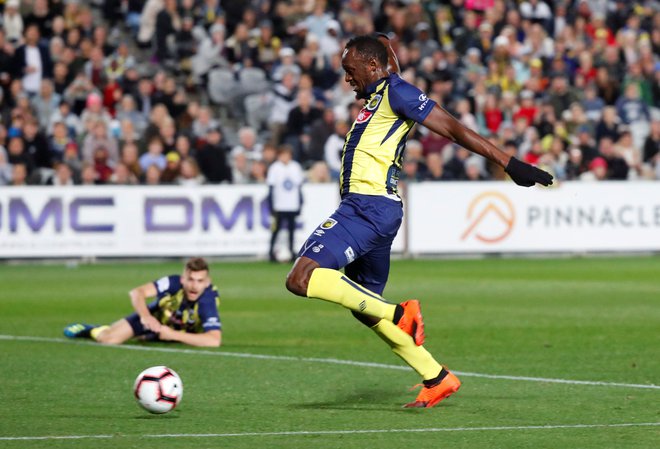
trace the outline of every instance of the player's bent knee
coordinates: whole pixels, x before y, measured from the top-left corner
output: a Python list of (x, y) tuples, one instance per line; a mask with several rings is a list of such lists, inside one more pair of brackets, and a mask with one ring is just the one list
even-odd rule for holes
[(287, 276), (286, 283), (286, 288), (291, 292), (299, 296), (307, 297), (307, 292), (310, 279), (314, 270), (320, 266), (316, 261), (306, 257), (299, 257), (296, 261), (292, 269)]
[(304, 281), (299, 275), (298, 277), (294, 271), (287, 276), (286, 283), (286, 288), (291, 292), (299, 296), (307, 297), (307, 282), (302, 282)]
[(123, 332), (119, 332), (111, 327), (111, 328), (103, 331), (96, 337), (96, 341), (101, 344), (112, 345), (117, 345), (123, 343), (131, 337), (129, 336), (125, 336)]
[(286, 288), (291, 292), (299, 296), (307, 297), (307, 293), (309, 281), (313, 270), (301, 269), (296, 265), (293, 270), (287, 275), (286, 282)]

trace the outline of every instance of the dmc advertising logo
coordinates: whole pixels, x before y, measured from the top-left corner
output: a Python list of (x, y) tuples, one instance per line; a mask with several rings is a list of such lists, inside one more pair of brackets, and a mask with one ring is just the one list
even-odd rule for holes
[(512, 203), (507, 197), (500, 193), (491, 191), (482, 193), (478, 196), (469, 204), (467, 214), (468, 226), (462, 235), (460, 240), (465, 240), (471, 236), (482, 242), (491, 244), (500, 242), (506, 238), (512, 230), (515, 222), (515, 211)]

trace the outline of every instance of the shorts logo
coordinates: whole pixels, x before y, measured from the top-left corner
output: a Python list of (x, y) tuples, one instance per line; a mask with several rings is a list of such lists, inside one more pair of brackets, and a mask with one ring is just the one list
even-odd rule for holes
[(356, 119), (356, 124), (361, 124), (369, 120), (373, 114), (372, 112), (365, 110), (367, 109), (362, 109), (359, 113)]
[(323, 249), (324, 245), (322, 244), (320, 244), (317, 246), (312, 247), (312, 251), (315, 253), (318, 253)]
[(363, 300), (363, 301), (359, 303), (359, 309), (360, 311), (364, 311), (366, 308), (366, 301)]
[(316, 243), (316, 241), (308, 239), (304, 244), (303, 247), (302, 252), (304, 252), (306, 251)]
[(336, 219), (328, 218), (320, 227), (325, 230), (330, 229), (336, 225), (337, 223)]
[(350, 263), (354, 261), (355, 259), (355, 254), (352, 248), (352, 247), (349, 246), (344, 252), (345, 255), (347, 259), (347, 263)]
[(374, 111), (378, 106), (382, 98), (382, 95), (378, 94), (373, 97), (369, 102), (366, 107), (366, 109), (370, 111)]

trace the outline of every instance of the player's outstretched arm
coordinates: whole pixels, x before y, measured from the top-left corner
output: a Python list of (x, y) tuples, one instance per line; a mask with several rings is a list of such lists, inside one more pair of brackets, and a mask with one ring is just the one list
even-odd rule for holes
[(167, 326), (162, 325), (160, 329), (159, 336), (160, 339), (166, 341), (175, 341), (193, 346), (202, 347), (219, 347), (221, 344), (221, 330), (212, 330), (202, 333), (197, 334), (174, 330)]
[(548, 173), (507, 154), (478, 134), (466, 127), (439, 105), (435, 105), (422, 124), (432, 131), (445, 137), (473, 152), (483, 156), (504, 168), (516, 184), (528, 187), (537, 183), (547, 186), (552, 184), (553, 177)]
[(154, 332), (158, 332), (160, 330), (161, 324), (150, 312), (146, 303), (147, 298), (154, 298), (157, 294), (156, 286), (152, 283), (147, 283), (133, 289), (129, 293), (132, 306), (139, 316), (141, 321), (144, 326)]

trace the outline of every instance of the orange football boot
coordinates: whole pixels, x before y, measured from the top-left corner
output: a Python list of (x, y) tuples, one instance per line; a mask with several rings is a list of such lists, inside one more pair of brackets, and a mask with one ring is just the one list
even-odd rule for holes
[(450, 372), (448, 372), (441, 382), (431, 387), (427, 387), (422, 384), (417, 385), (416, 387), (421, 385), (423, 388), (419, 393), (415, 401), (404, 405), (405, 408), (429, 408), (434, 406), (444, 399), (452, 395), (460, 388), (461, 384), (460, 380)]
[(399, 304), (403, 307), (404, 311), (403, 315), (397, 324), (397, 326), (412, 337), (413, 337), (415, 344), (419, 346), (423, 345), (425, 339), (424, 326), (419, 300), (412, 299)]

